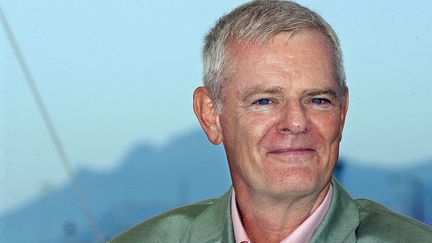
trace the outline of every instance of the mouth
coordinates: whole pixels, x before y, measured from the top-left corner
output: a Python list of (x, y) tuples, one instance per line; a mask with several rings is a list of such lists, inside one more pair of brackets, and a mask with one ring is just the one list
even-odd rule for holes
[(316, 150), (311, 148), (305, 147), (299, 147), (297, 148), (281, 148), (273, 149), (268, 152), (268, 154), (272, 155), (281, 156), (302, 156), (314, 154), (316, 151)]

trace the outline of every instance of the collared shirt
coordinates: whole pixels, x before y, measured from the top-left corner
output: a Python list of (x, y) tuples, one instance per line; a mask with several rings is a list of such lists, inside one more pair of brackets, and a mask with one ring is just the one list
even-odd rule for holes
[[(333, 190), (331, 183), (330, 187), (324, 200), (314, 212), (289, 235), (280, 242), (283, 243), (299, 243), (308, 242), (311, 238), (313, 234), (320, 224), (325, 216), (330, 206)], [(235, 237), (235, 241), (238, 243), (251, 243), (251, 242), (246, 233), (241, 221), (240, 216), (238, 212), (234, 188), (232, 192), (231, 204), (232, 218)]]

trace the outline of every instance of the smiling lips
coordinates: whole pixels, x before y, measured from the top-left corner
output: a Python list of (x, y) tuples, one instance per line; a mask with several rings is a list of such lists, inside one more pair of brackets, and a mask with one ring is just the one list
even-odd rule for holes
[(283, 148), (271, 149), (268, 153), (270, 154), (286, 156), (294, 156), (309, 155), (312, 153), (316, 152), (316, 150), (311, 148), (304, 147), (300, 147), (298, 148)]

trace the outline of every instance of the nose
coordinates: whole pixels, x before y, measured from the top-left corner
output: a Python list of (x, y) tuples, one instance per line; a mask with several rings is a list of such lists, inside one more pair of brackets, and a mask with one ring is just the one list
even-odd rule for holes
[(308, 131), (309, 123), (306, 113), (305, 109), (299, 101), (298, 103), (288, 103), (282, 108), (279, 119), (277, 125), (277, 131), (282, 134), (296, 134), (305, 133)]

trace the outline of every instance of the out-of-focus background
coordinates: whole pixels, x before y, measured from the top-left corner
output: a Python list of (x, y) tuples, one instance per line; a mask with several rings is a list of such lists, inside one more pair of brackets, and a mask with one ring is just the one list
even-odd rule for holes
[[(132, 0), (117, 1), (95, 0), (58, 1), (50, 0), (29, 1), (1, 0), (0, 3), (66, 151), (77, 183), (75, 188), (56, 151), (4, 29), (0, 28), (0, 242), (93, 242), (106, 240), (138, 222), (172, 207), (211, 197), (217, 197), (229, 188), (230, 180), (222, 146), (210, 145), (202, 133), (192, 111), (192, 90), (201, 84), (201, 49), (204, 35), (220, 16), (244, 1), (222, 0), (154, 1)], [(432, 224), (432, 110), (432, 68), (430, 60), (432, 53), (432, 2), (427, 0), (399, 1), (357, 1), (351, 0), (313, 1), (300, 1), (321, 14), (334, 28), (339, 35), (344, 55), (350, 93), (350, 107), (341, 150), (341, 157), (336, 176), (354, 197), (367, 197), (428, 224)]]

